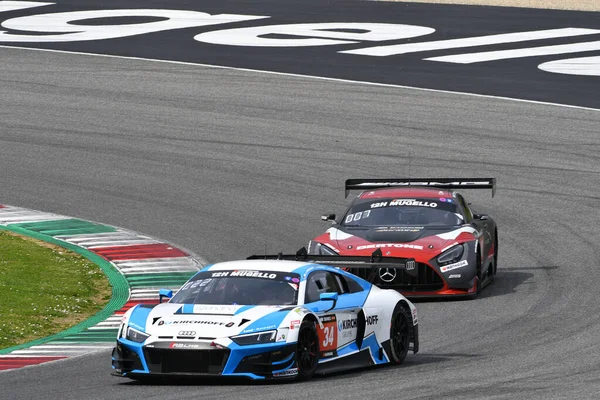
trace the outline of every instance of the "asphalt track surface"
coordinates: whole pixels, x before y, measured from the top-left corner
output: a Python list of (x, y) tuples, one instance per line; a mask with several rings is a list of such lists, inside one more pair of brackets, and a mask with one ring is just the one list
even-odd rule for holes
[(294, 251), (328, 226), (319, 219), (320, 213), (344, 209), (343, 181), (350, 177), (418, 177), (495, 176), (499, 181), (495, 199), (488, 191), (467, 192), (477, 210), (495, 215), (500, 227), (500, 264), (496, 281), (475, 301), (418, 302), (421, 352), (408, 357), (404, 365), (340, 374), (304, 383), (273, 385), (201, 381), (172, 385), (143, 385), (111, 376), (109, 352), (0, 373), (0, 399), (192, 399), (259, 398), (263, 399), (504, 398), (594, 398), (600, 391), (600, 332), (598, 242), (600, 169), (598, 132), (600, 113), (595, 111), (479, 97), (203, 67), (0, 48), (0, 172), (1, 203), (75, 216), (131, 229), (171, 241), (215, 261), (235, 259), (262, 252)]

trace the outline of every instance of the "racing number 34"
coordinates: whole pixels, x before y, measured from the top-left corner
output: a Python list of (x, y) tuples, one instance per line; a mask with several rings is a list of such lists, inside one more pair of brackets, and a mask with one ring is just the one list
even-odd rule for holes
[(335, 350), (337, 347), (337, 321), (335, 315), (327, 315), (320, 318), (323, 324), (323, 328), (318, 330), (318, 334), (320, 342), (320, 348), (322, 352), (325, 352)]

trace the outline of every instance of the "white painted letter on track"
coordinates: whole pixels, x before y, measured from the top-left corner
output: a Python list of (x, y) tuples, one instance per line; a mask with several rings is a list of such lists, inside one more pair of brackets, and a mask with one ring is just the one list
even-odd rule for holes
[[(0, 42), (28, 42), (32, 43), (47, 42), (65, 42), (99, 40), (118, 38), (176, 29), (214, 25), (267, 18), (269, 16), (258, 16), (231, 14), (210, 15), (202, 12), (156, 9), (124, 9), (120, 10), (98, 10), (43, 14), (13, 18), (3, 22), (2, 27), (9, 29), (29, 32), (44, 33), (44, 35), (15, 34), (0, 30)], [(160, 18), (160, 21), (141, 23), (101, 25), (90, 25), (89, 20), (101, 18), (125, 18), (127, 17), (137, 17)], [(86, 25), (80, 22), (87, 21)]]
[(20, 10), (56, 4), (54, 3), (43, 2), (21, 1), (10, 1), (6, 0), (4, 1), (0, 1), (0, 12), (4, 12)]
[[(308, 23), (304, 24), (290, 24), (231, 29), (207, 32), (195, 36), (194, 39), (200, 42), (223, 45), (259, 47), (298, 47), (335, 45), (357, 43), (363, 41), (382, 41), (403, 39), (426, 35), (435, 31), (433, 28), (399, 24), (367, 23)], [(287, 37), (263, 37), (267, 35), (278, 35)]]

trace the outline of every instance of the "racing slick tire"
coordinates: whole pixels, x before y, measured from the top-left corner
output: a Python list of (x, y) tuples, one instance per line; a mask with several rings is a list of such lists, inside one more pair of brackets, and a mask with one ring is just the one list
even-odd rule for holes
[(392, 316), (390, 330), (390, 350), (391, 348), (390, 361), (393, 364), (401, 364), (404, 360), (409, 350), (411, 329), (410, 325), (411, 319), (402, 304), (398, 303), (395, 308)]
[(318, 366), (320, 350), (320, 345), (315, 322), (311, 320), (304, 320), (301, 325), (299, 330), (296, 354), (296, 361), (298, 368), (298, 380), (307, 380), (313, 377)]
[[(475, 290), (469, 297), (468, 295), (468, 299), (472, 300), (478, 298), (482, 290), (483, 277), (481, 269), (481, 258), (479, 254), (477, 256), (477, 266), (475, 280), (474, 284)], [(492, 267), (491, 265), (490, 268)]]

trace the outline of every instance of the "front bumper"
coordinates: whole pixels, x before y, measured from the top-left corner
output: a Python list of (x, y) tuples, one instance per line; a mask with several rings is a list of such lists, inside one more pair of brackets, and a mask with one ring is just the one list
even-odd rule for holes
[(297, 373), (295, 355), (295, 344), (277, 343), (248, 346), (237, 346), (233, 348), (196, 349), (161, 346), (154, 343), (152, 347), (145, 346), (127, 340), (119, 339), (112, 353), (112, 361), (113, 375), (125, 377), (155, 376), (172, 377), (207, 376), (235, 376), (256, 379), (285, 378), (295, 377)]

